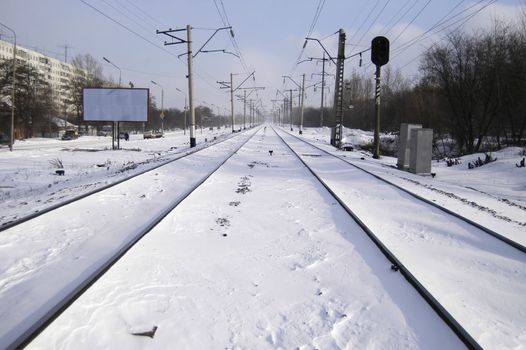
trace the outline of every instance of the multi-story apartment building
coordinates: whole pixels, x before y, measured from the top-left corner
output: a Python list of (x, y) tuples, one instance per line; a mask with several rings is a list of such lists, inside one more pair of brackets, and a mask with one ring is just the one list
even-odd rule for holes
[[(75, 73), (75, 67), (72, 65), (52, 57), (47, 56), (39, 52), (17, 45), (16, 50), (17, 65), (27, 64), (39, 71), (52, 88), (54, 101), (57, 103), (57, 106), (66, 106), (66, 101), (68, 98), (68, 87), (71, 79)], [(12, 59), (14, 46), (11, 42), (0, 40), (0, 59)]]

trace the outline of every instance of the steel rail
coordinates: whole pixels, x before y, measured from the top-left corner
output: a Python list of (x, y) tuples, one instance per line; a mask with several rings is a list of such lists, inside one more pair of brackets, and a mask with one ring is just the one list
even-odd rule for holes
[(391, 268), (395, 271), (399, 271), (437, 314), (450, 328), (469, 349), (483, 350), (482, 347), (439, 302), (417, 279), (368, 227), (345, 203), (300, 156), (283, 138), (272, 126), (273, 130), (282, 141), (320, 183), (361, 228), (391, 263)]
[(438, 204), (396, 184), (353, 163), (348, 160), (327, 151), (293, 134), (288, 133), (287, 131), (282, 131), (289, 135), (311, 146), (316, 149), (340, 160), (374, 177), (379, 180), (392, 186), (400, 190), (417, 199), (426, 203), (475, 227), (503, 242), (524, 253), (526, 253), (526, 247), (523, 245), (488, 228), (483, 226), (476, 222)]
[(146, 235), (183, 201), (189, 196), (220, 168), (250, 140), (260, 131), (260, 127), (234, 150), (217, 166), (213, 169), (197, 183), (187, 190), (182, 196), (171, 203), (140, 232), (132, 239), (117, 251), (105, 262), (82, 281), (70, 292), (65, 297), (60, 300), (46, 313), (6, 348), (13, 349), (24, 348), (58, 317), (77, 299), (97, 281), (134, 246), (138, 242)]
[(167, 160), (153, 167), (145, 169), (132, 175), (123, 178), (111, 183), (70, 198), (22, 217), (5, 223), (0, 225), (0, 232), (8, 229), (35, 218), (41, 215), (49, 212), (97, 193), (122, 183), (133, 178), (154, 170), (173, 162), (215, 145), (219, 144), (228, 140), (233, 137), (239, 134), (228, 134), (226, 138), (210, 143), (205, 146), (193, 148), (178, 154), (173, 158)]

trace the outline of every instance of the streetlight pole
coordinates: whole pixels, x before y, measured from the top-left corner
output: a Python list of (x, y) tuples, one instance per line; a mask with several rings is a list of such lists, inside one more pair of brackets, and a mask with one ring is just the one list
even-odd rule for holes
[[(119, 73), (119, 85), (117, 86), (121, 87), (121, 68), (116, 65), (108, 59), (105, 57), (102, 59), (116, 68), (118, 69)], [(115, 122), (112, 122), (112, 149), (115, 149), (114, 143), (115, 137)], [(117, 149), (120, 149), (120, 140), (119, 136), (120, 130), (119, 131), (120, 127), (119, 121), (117, 121)]]
[(11, 104), (11, 117), (10, 136), (10, 140), (9, 147), (11, 152), (13, 151), (14, 137), (14, 120), (15, 100), (16, 78), (16, 50), (17, 52), (16, 45), (16, 34), (14, 30), (9, 27), (5, 25), (0, 23), (0, 25), (12, 32), (14, 37), (13, 58), (12, 68), (13, 72), (12, 81)]
[(152, 80), (150, 81), (155, 85), (159, 86), (161, 89), (161, 112), (160, 116), (161, 122), (161, 130), (164, 134), (164, 90), (163, 86)]
[(121, 68), (116, 65), (110, 61), (110, 60), (105, 57), (103, 57), (103, 61), (104, 59), (105, 61), (113, 66), (119, 70), (119, 82), (118, 86), (121, 87)]

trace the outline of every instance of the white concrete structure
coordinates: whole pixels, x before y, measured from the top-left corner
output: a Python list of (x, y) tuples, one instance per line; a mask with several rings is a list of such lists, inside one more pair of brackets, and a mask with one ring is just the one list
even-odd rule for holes
[(402, 123), (400, 129), (398, 151), (398, 156), (397, 167), (401, 170), (408, 170), (409, 166), (410, 156), (411, 134), (411, 129), (419, 129), (423, 126), (419, 124), (414, 124)]
[(415, 174), (430, 174), (431, 170), (432, 153), (433, 131), (432, 129), (416, 128), (410, 130), (410, 152), (409, 171)]

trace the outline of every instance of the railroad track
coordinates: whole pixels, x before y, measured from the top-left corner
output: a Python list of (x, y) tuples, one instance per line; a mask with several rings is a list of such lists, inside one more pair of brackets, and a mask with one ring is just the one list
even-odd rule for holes
[[(36, 271), (32, 279), (28, 281), (24, 280), (25, 271), (19, 271), (18, 275), (4, 277), (4, 287), (15, 286), (15, 292), (3, 291), (2, 302), (5, 311), (2, 317), (9, 320), (9, 328), (0, 328), (0, 347), (10, 349), (23, 347), (28, 344), (75, 300), (81, 295), (157, 224), (215, 172), (256, 134), (258, 128), (216, 144), (210, 147), (193, 150), (153, 168), (112, 184), (67, 201), (2, 228), (3, 237), (22, 235), (25, 231), (30, 237), (24, 242), (14, 242), (23, 255), (36, 249), (30, 241), (35, 240), (31, 233), (36, 232), (35, 236), (40, 236), (42, 231), (50, 233), (61, 230), (68, 231), (69, 216), (82, 211), (87, 216), (76, 230), (80, 230), (81, 237), (77, 237), (83, 250), (91, 251), (94, 256), (79, 256), (79, 251), (68, 253), (75, 241), (67, 242), (58, 252), (63, 255), (56, 263), (44, 261), (42, 267), (33, 267)], [(145, 215), (144, 224), (138, 227), (122, 226), (120, 237), (114, 227), (103, 232), (106, 223), (96, 223), (105, 219), (88, 214), (93, 206), (106, 206), (109, 217), (118, 214), (120, 209), (129, 210), (124, 204), (109, 204), (115, 198), (144, 182), (141, 178), (148, 176), (155, 182), (164, 172), (167, 177), (165, 183), (187, 180), (189, 185), (177, 186), (177, 190), (168, 195), (161, 195), (169, 188), (159, 184), (154, 190), (157, 194), (149, 193), (138, 187), (138, 193), (146, 192), (132, 200), (128, 194), (123, 200), (132, 201), (136, 209), (130, 216)], [(68, 268), (68, 275), (65, 281), (54, 281), (54, 272), (71, 259), (75, 261)], [(111, 241), (105, 242), (103, 247), (97, 237), (105, 234), (119, 237)], [(20, 263), (3, 267), (11, 271), (21, 269), (24, 257), (19, 256)], [(178, 171), (188, 171), (193, 165), (194, 169), (186, 177), (174, 175)], [(21, 295), (33, 301), (28, 308), (21, 299)], [(184, 162), (190, 164), (187, 169), (177, 169)], [(48, 284), (54, 287), (41, 289), (34, 287)], [(152, 203), (148, 208), (147, 199)], [(209, 160), (204, 154), (209, 152)]]
[[(282, 314), (288, 319), (298, 312), (302, 317), (293, 322), (292, 334), (306, 324), (305, 308), (324, 318), (333, 318), (336, 324), (368, 321), (351, 319), (356, 311), (372, 308), (365, 318), (376, 317), (390, 319), (391, 324), (375, 327), (376, 334), (396, 328), (393, 334), (416, 334), (427, 339), (416, 343), (436, 345), (440, 342), (428, 333), (441, 334), (443, 343), (454, 349), (462, 345), (415, 291), (402, 279), (393, 276), (384, 258), (343, 209), (336, 207), (333, 199), (279, 138), (268, 127), (228, 162), (201, 188), (193, 194), (128, 255), (105, 275), (54, 324), (35, 340), (35, 347), (49, 346), (58, 332), (63, 333), (62, 342), (73, 344), (79, 338), (67, 336), (76, 332), (63, 331), (65, 325), (71, 326), (71, 321), (81, 323), (92, 316), (79, 317), (78, 312), (90, 308), (96, 325), (105, 321), (94, 316), (110, 305), (118, 305), (125, 299), (127, 304), (143, 301), (145, 288), (150, 300), (155, 300), (156, 289), (160, 287), (160, 298), (174, 300), (172, 316), (178, 319), (177, 330), (170, 327), (170, 320), (159, 320), (157, 316), (146, 333), (143, 328), (125, 333), (104, 329), (116, 345), (120, 340), (130, 341), (132, 332), (155, 334), (162, 343), (177, 347), (178, 342), (200, 348), (212, 348), (221, 344), (221, 337), (213, 338), (214, 328), (233, 328), (234, 336), (228, 336), (231, 346), (259, 348), (253, 343), (244, 344), (237, 336), (243, 333), (251, 339), (268, 339), (274, 347), (285, 347), (265, 330), (264, 337), (251, 333), (256, 322), (246, 321), (252, 315), (259, 315), (258, 322), (277, 315), (273, 311), (261, 310), (258, 306), (254, 288), (264, 295), (297, 283), (303, 284), (291, 303), (287, 302), (287, 293), (279, 293), (277, 303), (292, 306)], [(282, 196), (284, 190), (298, 191), (298, 179), (305, 187), (303, 196), (323, 199), (325, 210), (316, 201), (316, 214), (326, 217), (337, 211), (352, 228), (352, 234), (345, 234), (341, 226), (313, 237), (311, 233), (318, 232), (321, 228), (306, 222), (298, 227), (303, 218), (295, 216), (297, 199)], [(347, 296), (343, 301), (338, 296), (350, 293), (338, 283), (324, 284), (334, 276), (348, 276), (346, 287), (357, 283), (352, 276), (359, 276), (364, 271), (373, 283), (359, 288), (362, 299)], [(253, 210), (265, 210), (260, 207), (282, 208), (276, 219), (279, 229), (273, 229), (268, 216), (257, 215)], [(276, 263), (283, 276), (277, 276), (271, 268), (271, 282), (255, 275), (265, 275), (262, 269)], [(411, 308), (384, 296), (401, 293), (411, 300)], [(422, 329), (410, 321), (416, 314), (424, 318), (427, 330), (421, 333)], [(223, 306), (227, 320), (240, 318), (241, 330), (233, 324), (221, 324)], [(407, 324), (392, 316), (392, 307), (409, 319)], [(136, 266), (146, 266), (146, 270), (122, 278), (122, 271), (137, 271)], [(361, 234), (360, 243), (348, 244), (349, 235)], [(200, 331), (205, 333), (197, 338), (213, 339), (212, 344), (200, 343), (195, 337)], [(199, 316), (209, 303), (216, 306), (210, 314)], [(179, 293), (191, 287), (184, 282), (200, 287), (186, 295)], [(195, 216), (190, 208), (199, 208), (199, 220), (183, 219)], [(268, 155), (265, 137), (271, 142), (274, 155)], [(185, 245), (189, 240), (198, 244), (199, 248), (195, 251)], [(386, 344), (403, 344), (403, 339), (390, 339)], [(183, 314), (186, 309), (192, 317), (186, 325)], [(376, 278), (386, 275), (388, 288)], [(230, 225), (244, 228), (237, 232), (228, 231)], [(349, 310), (332, 308), (341, 304), (349, 305)], [(163, 316), (170, 315), (170, 307), (163, 306)], [(269, 300), (263, 296), (261, 308), (268, 306)], [(201, 272), (193, 273), (186, 280), (182, 271)], [(326, 275), (317, 269), (326, 263)], [(233, 302), (242, 314), (227, 306)], [(247, 295), (252, 296), (246, 305), (242, 300)], [(321, 303), (317, 312), (311, 303)], [(226, 209), (221, 209), (221, 204), (230, 201)], [(167, 333), (171, 335), (174, 343), (166, 340)], [(108, 290), (122, 290), (108, 296)], [(187, 328), (194, 336), (189, 342)], [(163, 271), (161, 280), (157, 280), (158, 271)], [(204, 264), (191, 265), (197, 260), (202, 260)], [(251, 208), (250, 213), (242, 212), (242, 208)], [(232, 248), (241, 242), (240, 251)], [(280, 328), (278, 333), (287, 333), (286, 328)], [(235, 283), (228, 285), (223, 283), (233, 279)], [(220, 301), (213, 299), (218, 295), (223, 295)], [(73, 325), (73, 329), (90, 327)], [(282, 285), (278, 280), (291, 281)], [(208, 199), (206, 205), (201, 204), (204, 198)], [(325, 346), (312, 344), (319, 349)], [(335, 294), (330, 291), (337, 286)], [(375, 307), (378, 300), (381, 307)]]
[[(323, 157), (306, 150), (298, 151), (298, 139), (296, 144), (290, 145), (294, 139), (287, 135), (284, 140), (280, 134), (276, 132), (282, 141), (309, 170), (343, 208), (373, 241), (390, 262), (393, 273), (399, 271), (468, 348), (475, 349), (481, 349), (478, 339), (471, 334), (470, 329), (457, 317), (456, 310), (450, 311), (451, 303), (443, 303), (441, 291), (434, 288), (429, 288), (429, 280), (422, 279), (422, 272), (415, 269), (415, 262), (407, 257), (407, 253), (395, 246), (393, 250), (393, 240), (386, 240), (384, 234), (378, 234), (377, 228), (371, 226), (368, 218), (361, 218), (362, 213), (358, 212), (350, 205), (341, 188), (331, 183), (329, 174), (321, 172), (309, 161), (325, 158), (341, 162), (333, 157)], [(157, 215), (156, 220), (150, 220), (146, 226), (141, 228), (141, 233), (117, 252), (113, 252), (104, 265), (99, 267), (96, 271), (91, 271), (90, 276), (82, 285), (78, 285), (65, 297), (35, 323), (7, 346), (13, 348), (27, 344), (37, 335), (97, 280), (142, 237), (148, 232), (207, 179), (219, 169), (257, 133), (255, 133), (238, 144), (223, 157), (221, 162), (215, 164), (200, 181), (191, 188), (179, 195), (171, 205)], [(518, 260), (519, 268), (516, 263), (510, 268), (518, 268), (519, 277), (526, 273), (520, 264), (525, 262), (524, 256), (514, 248), (508, 247), (501, 241), (496, 241), (507, 248), (498, 247), (499, 253), (503, 254), (507, 260), (512, 259)], [(255, 166), (263, 165), (256, 162), (248, 163), (250, 169)], [(160, 184), (159, 188), (169, 192), (169, 189)], [(447, 284), (447, 279), (438, 282)], [(338, 168), (334, 173), (341, 173)], [(350, 165), (346, 163), (347, 171)], [(516, 293), (521, 295), (521, 290)], [(519, 314), (522, 310), (516, 310)], [(180, 180), (176, 178), (176, 183)], [(376, 177), (374, 181), (379, 181)], [(496, 262), (488, 261), (492, 264)], [(173, 169), (167, 172), (171, 173)]]
[(413, 192), (386, 179), (348, 160), (327, 151), (293, 134), (287, 133), (289, 135), (293, 137), (297, 140), (309, 145), (314, 149), (321, 152), (326, 155), (333, 157), (383, 182), (400, 190), (421, 201), (438, 209), (463, 221), (479, 229), (512, 247), (526, 254), (526, 247), (520, 243), (482, 225), (454, 211), (444, 207)]
[(97, 193), (112, 187), (138, 176), (166, 165), (193, 154), (206, 148), (225, 141), (234, 136), (232, 134), (227, 137), (220, 139), (217, 141), (212, 141), (206, 144), (200, 144), (196, 147), (177, 154), (173, 157), (161, 162), (153, 167), (149, 167), (143, 170), (110, 183), (93, 189), (54, 204), (48, 206), (32, 213), (4, 223), (0, 224), (0, 232), (49, 212)]
[[(456, 220), (455, 228), (462, 232), (440, 232), (440, 225), (432, 224), (428, 231), (421, 220), (415, 225), (427, 236), (421, 240), (427, 240), (431, 243), (435, 239), (433, 229), (437, 235), (451, 235), (453, 243), (461, 246), (467, 256), (475, 256), (470, 263), (489, 266), (499, 271), (488, 277), (505, 283), (499, 286), (515, 295), (515, 312), (509, 308), (501, 311), (503, 319), (480, 322), (488, 327), (495, 322), (513, 323), (520, 320), (522, 314), (526, 309), (519, 292), (515, 288), (522, 285), (521, 289), (525, 289), (521, 279), (526, 276), (526, 248), (520, 244), (479, 224), (413, 193), (340, 157), (334, 155), (288, 132), (275, 130), (282, 139), (310, 171), (335, 198), (342, 207), (352, 216), (391, 263), (393, 271), (399, 271), (458, 336), (469, 349), (483, 349), (478, 340), (485, 336), (482, 329), (463, 318), (461, 307), (450, 301), (445, 291), (434, 288), (432, 278), (425, 278), (426, 270), (417, 268), (419, 262), (410, 257), (411, 253), (402, 248), (403, 244), (397, 240), (404, 240), (404, 230), (412, 231), (411, 224), (398, 228), (391, 228), (381, 224), (384, 219), (390, 223), (389, 215), (372, 217), (367, 212), (367, 205), (374, 206), (384, 205), (387, 213), (394, 204), (404, 208), (404, 203), (409, 203), (414, 215), (423, 214), (431, 208), (440, 210), (433, 215), (434, 220), (445, 224)], [(348, 188), (354, 188), (357, 177), (364, 176), (374, 178), (377, 185), (368, 181), (370, 187), (382, 186), (381, 190), (371, 190), (381, 197), (383, 190), (396, 192), (396, 203), (388, 203), (389, 199), (386, 195), (386, 204), (372, 202), (364, 206), (359, 203), (364, 199), (364, 191), (341, 187), (342, 176), (347, 177)], [(456, 283), (457, 290), (450, 292), (460, 294), (459, 298), (469, 305), (472, 297), (480, 304), (475, 307), (483, 318), (486, 310), (482, 304), (496, 301), (492, 297), (477, 299), (477, 293), (485, 288), (492, 289), (496, 286), (483, 281), (462, 291), (462, 283), (476, 282), (476, 278)], [(448, 259), (447, 255), (431, 255), (448, 251), (447, 246), (437, 251), (431, 249), (427, 258), (435, 260), (434, 267), (441, 265), (440, 259)], [(510, 259), (519, 261), (514, 268), (508, 269), (507, 264)], [(501, 280), (498, 275), (501, 271), (509, 272), (509, 276)], [(506, 291), (499, 295), (502, 301), (508, 296)], [(417, 234), (406, 241), (411, 245), (410, 241), (419, 239)], [(452, 263), (450, 268), (463, 268)], [(330, 164), (331, 171), (323, 171)], [(443, 270), (445, 277), (451, 271)], [(506, 280), (510, 276), (515, 277), (513, 281)], [(447, 285), (448, 277), (441, 282)], [(450, 281), (461, 276), (456, 274)], [(514, 312), (512, 316), (506, 315), (507, 312)], [(391, 235), (389, 231), (398, 231)], [(465, 261), (468, 268), (470, 261)], [(375, 209), (374, 214), (381, 213)], [(359, 184), (365, 182), (358, 179)], [(416, 201), (422, 203), (415, 206)], [(409, 221), (412, 215), (407, 215)], [(430, 266), (422, 261), (423, 265)]]

